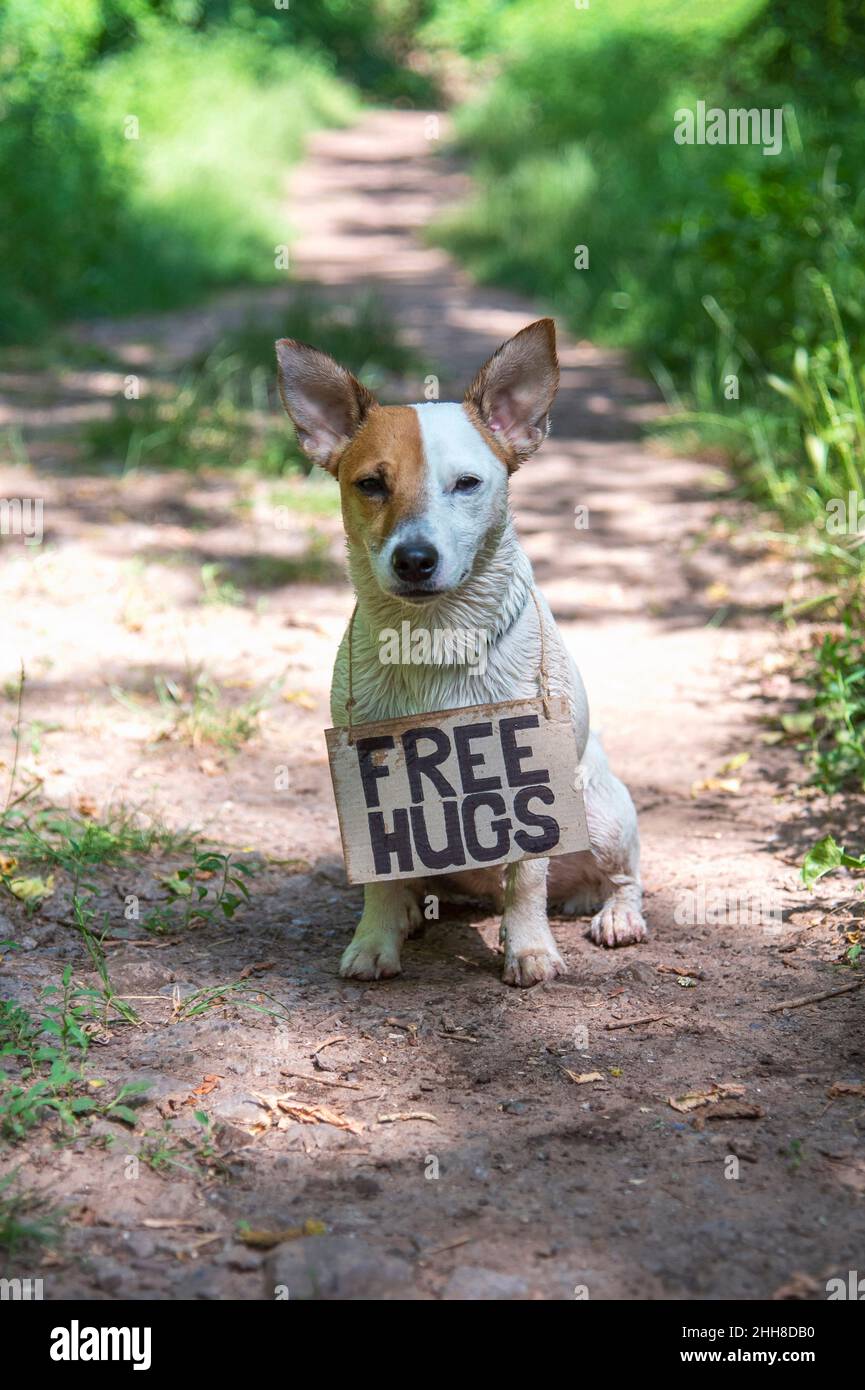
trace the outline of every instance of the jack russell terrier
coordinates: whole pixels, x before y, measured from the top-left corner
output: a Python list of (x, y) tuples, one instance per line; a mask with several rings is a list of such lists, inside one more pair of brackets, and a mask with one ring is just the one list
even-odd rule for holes
[[(554, 322), (545, 318), (523, 329), (498, 349), (480, 370), (461, 404), (432, 402), (410, 406), (381, 406), (359, 381), (324, 352), (287, 338), (277, 343), (280, 395), (306, 456), (338, 478), (357, 610), (337, 655), (330, 697), (333, 724), (348, 724), (348, 639), (352, 641), (352, 720), (358, 723), (536, 697), (539, 623), (543, 624), (550, 692), (567, 697), (573, 718), (591, 850), (436, 877), (434, 887), (462, 900), (491, 900), (502, 914), (503, 981), (524, 988), (566, 972), (548, 922), (548, 899), (564, 916), (593, 914), (589, 933), (595, 942), (612, 948), (645, 940), (636, 813), (628, 790), (612, 773), (598, 739), (588, 731), (588, 708), (584, 686), (543, 599), (536, 602), (531, 565), (517, 538), (508, 501), (508, 477), (545, 439), (559, 379)], [(343, 977), (370, 980), (398, 975), (403, 940), (424, 923), (420, 904), (431, 880), (417, 879), (365, 884), (363, 914), (340, 964)], [(424, 664), (381, 662), (380, 634), (422, 617), (426, 628), (484, 632), (486, 659)]]

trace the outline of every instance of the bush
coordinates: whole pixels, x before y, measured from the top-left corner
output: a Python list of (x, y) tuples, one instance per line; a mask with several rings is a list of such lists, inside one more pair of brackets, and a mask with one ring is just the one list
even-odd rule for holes
[(67, 316), (166, 307), (189, 300), (211, 286), (235, 280), (277, 278), (273, 250), (290, 235), (280, 203), (285, 164), (299, 154), (304, 133), (313, 125), (342, 120), (352, 111), (352, 99), (321, 61), (304, 50), (271, 46), (254, 32), (216, 27), (200, 32), (156, 18), (142, 0), (100, 5), (94, 0), (65, 0), (64, 7), (45, 7), (32, 0), (12, 0), (0, 18), (0, 176), (4, 189), (4, 217), (0, 226), (0, 336), (13, 341), (35, 336), (48, 322)]

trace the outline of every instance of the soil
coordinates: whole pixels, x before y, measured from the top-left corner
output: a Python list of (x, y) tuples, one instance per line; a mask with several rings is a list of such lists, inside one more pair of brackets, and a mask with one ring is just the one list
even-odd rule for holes
[[(649, 943), (607, 952), (587, 940), (587, 920), (552, 923), (569, 975), (525, 992), (501, 984), (496, 920), (452, 908), (406, 949), (400, 978), (369, 985), (340, 980), (337, 963), (359, 915), (361, 890), (346, 887), (325, 754), (330, 666), (353, 600), (342, 572), (339, 518), (295, 515), (278, 525), (266, 486), (217, 475), (84, 476), (68, 467), (82, 422), (104, 412), (119, 384), (112, 372), (6, 373), (5, 423), (21, 426), (30, 461), (2, 467), (0, 494), (45, 498), (45, 544), (2, 543), (2, 677), (13, 684), (20, 655), (28, 673), (19, 779), (43, 778), (42, 797), (90, 813), (124, 802), (178, 827), (192, 824), (255, 865), (251, 905), (234, 919), (150, 939), (122, 914), (131, 893), (147, 906), (183, 854), (93, 874), (115, 941), (106, 948), (114, 987), (141, 1015), (139, 1027), (113, 1021), (91, 1048), (87, 1068), (111, 1090), (130, 1080), (151, 1082), (134, 1129), (102, 1119), (65, 1142), (46, 1124), (1, 1156), (61, 1216), (65, 1234), (40, 1253), (23, 1247), (4, 1273), (43, 1278), (46, 1298), (760, 1299), (775, 1295), (825, 1298), (825, 1280), (865, 1266), (862, 992), (786, 1011), (772, 1007), (855, 979), (842, 960), (849, 884), (833, 877), (809, 895), (797, 872), (804, 850), (844, 812), (810, 796), (796, 751), (762, 742), (767, 719), (792, 696), (789, 654), (808, 634), (779, 627), (777, 608), (805, 582), (747, 512), (719, 496), (718, 466), (669, 456), (641, 441), (640, 426), (660, 409), (654, 391), (618, 355), (561, 335), (562, 384), (550, 439), (512, 484), (518, 527), (560, 627), (575, 651), (613, 766), (630, 785), (641, 817)], [(505, 291), (475, 286), (422, 232), (466, 187), (417, 112), (374, 112), (353, 129), (317, 135), (290, 188), (296, 273), (341, 298), (374, 288), (453, 397), (501, 340), (545, 311)], [(3, 957), (0, 990), (32, 1007), (69, 962), (81, 981), (93, 978), (70, 916), (70, 884), (60, 873), (55, 893), (32, 915), (4, 894), (0, 932), (25, 947)], [(234, 701), (281, 680), (253, 738), (237, 752), (155, 736), (154, 675), (186, 688), (202, 663)], [(78, 340), (110, 347), (120, 363), (151, 362), (216, 334), (240, 312), (237, 294), (195, 313), (78, 328)], [(242, 1007), (230, 993), (202, 1015), (182, 1018), (182, 1000), (196, 990), (238, 982), (244, 970), (280, 1017)], [(146, 1160), (166, 1124), (193, 1144), (180, 1166), (157, 1172)], [(203, 602), (200, 566), (216, 562), (246, 595), (242, 603)], [(305, 556), (314, 530), (328, 561), (289, 583), (285, 563)], [(11, 768), (14, 701), (5, 700), (0, 754)], [(424, 382), (407, 377), (403, 398), (422, 399)], [(202, 1141), (196, 1109), (210, 1116), (211, 1139)], [(589, 528), (575, 526), (575, 507), (589, 508)], [(669, 1103), (699, 1092), (704, 1104)]]

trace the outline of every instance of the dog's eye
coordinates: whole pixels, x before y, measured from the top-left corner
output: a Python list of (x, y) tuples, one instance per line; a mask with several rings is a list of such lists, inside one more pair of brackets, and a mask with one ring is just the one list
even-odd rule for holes
[(355, 482), (355, 486), (363, 495), (374, 498), (383, 498), (387, 496), (387, 489), (383, 480), (379, 476), (372, 475), (360, 479)]
[(480, 479), (472, 475), (463, 475), (456, 480), (454, 487), (454, 492), (470, 492), (475, 490), (480, 484)]

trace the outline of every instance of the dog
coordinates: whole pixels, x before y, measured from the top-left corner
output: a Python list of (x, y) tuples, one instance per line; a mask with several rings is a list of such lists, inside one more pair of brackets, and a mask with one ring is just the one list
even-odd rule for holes
[[(537, 696), (539, 624), (543, 622), (549, 690), (568, 699), (574, 724), (591, 850), (423, 879), (366, 884), (362, 916), (339, 967), (344, 978), (374, 980), (399, 974), (403, 941), (424, 925), (420, 902), (429, 890), (463, 900), (491, 900), (500, 912), (504, 983), (526, 988), (566, 972), (548, 922), (548, 903), (560, 907), (559, 915), (591, 915), (590, 938), (608, 948), (645, 940), (636, 811), (627, 788), (612, 774), (600, 742), (588, 729), (588, 707), (583, 683), (543, 598), (535, 594), (531, 563), (519, 544), (509, 506), (508, 477), (537, 450), (548, 433), (550, 413), (559, 382), (554, 323), (549, 317), (528, 325), (497, 349), (476, 375), (461, 404), (434, 402), (383, 407), (355, 377), (323, 351), (287, 338), (276, 343), (280, 396), (306, 455), (338, 479), (357, 610), (338, 651), (330, 694), (333, 725), (346, 726), (350, 640), (354, 724)], [(432, 664), (382, 663), (379, 635), (420, 621), (426, 627), (486, 633), (484, 663), (449, 655)]]

